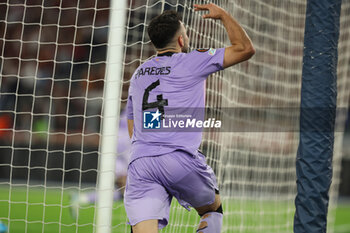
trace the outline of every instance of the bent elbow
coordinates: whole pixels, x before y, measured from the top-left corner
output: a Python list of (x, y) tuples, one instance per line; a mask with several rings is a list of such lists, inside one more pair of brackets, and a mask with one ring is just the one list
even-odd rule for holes
[(256, 52), (255, 48), (251, 45), (251, 47), (250, 45), (247, 49), (246, 47), (246, 52), (245, 52), (248, 58), (246, 59), (250, 59)]
[(239, 46), (232, 46), (228, 47), (225, 51), (224, 61), (223, 64), (223, 68), (226, 68), (231, 66), (245, 61), (249, 59), (255, 54), (255, 50), (253, 46), (251, 45), (249, 45), (245, 47), (241, 45)]

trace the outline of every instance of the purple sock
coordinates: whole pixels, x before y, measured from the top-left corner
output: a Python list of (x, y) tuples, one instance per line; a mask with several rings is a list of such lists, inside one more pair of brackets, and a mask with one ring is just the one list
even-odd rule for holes
[(220, 233), (221, 231), (223, 216), (223, 214), (216, 212), (209, 212), (202, 216), (200, 221), (199, 226), (197, 230), (197, 233)]

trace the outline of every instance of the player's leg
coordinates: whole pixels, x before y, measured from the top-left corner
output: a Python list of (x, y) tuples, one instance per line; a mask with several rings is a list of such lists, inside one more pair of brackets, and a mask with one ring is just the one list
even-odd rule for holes
[(141, 158), (134, 161), (129, 165), (126, 185), (124, 197), (124, 205), (129, 221), (129, 223), (132, 227), (133, 233), (157, 233), (159, 228), (165, 227), (168, 223), (170, 207), (172, 197), (160, 183), (158, 180), (157, 169), (157, 157), (144, 157), (146, 158)]
[(195, 207), (195, 208), (199, 215), (204, 215), (205, 213), (215, 211), (219, 209), (221, 205), (220, 195), (218, 194), (215, 195), (215, 199), (214, 203), (200, 207)]
[(179, 152), (173, 153), (173, 157), (181, 164), (183, 171), (180, 173), (182, 177), (168, 187), (167, 187), (171, 194), (177, 198), (180, 204), (186, 207), (189, 205), (195, 208), (201, 217), (201, 220), (197, 232), (206, 233), (220, 233), (222, 224), (223, 214), (222, 208), (215, 175), (212, 169), (206, 164), (205, 157), (201, 154), (195, 157), (181, 151)]
[(158, 219), (154, 219), (150, 220), (146, 220), (136, 224), (135, 226), (132, 226), (132, 233), (158, 233)]
[(223, 215), (222, 205), (221, 203), (219, 194), (216, 194), (214, 203), (200, 207), (195, 208), (198, 213), (201, 217), (199, 225), (197, 229), (197, 233), (220, 233), (221, 231)]

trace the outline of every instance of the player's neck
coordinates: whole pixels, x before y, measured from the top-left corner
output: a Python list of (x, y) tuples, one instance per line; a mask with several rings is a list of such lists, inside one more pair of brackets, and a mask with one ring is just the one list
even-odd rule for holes
[(175, 47), (166, 47), (168, 48), (157, 49), (157, 53), (158, 55), (160, 54), (172, 52), (170, 53), (179, 53), (181, 52), (181, 48)]

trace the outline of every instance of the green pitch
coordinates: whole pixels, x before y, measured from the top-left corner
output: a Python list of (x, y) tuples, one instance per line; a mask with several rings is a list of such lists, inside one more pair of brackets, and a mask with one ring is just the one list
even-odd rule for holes
[[(46, 192), (43, 188), (32, 188), (27, 190), (26, 188), (12, 188), (11, 190), (0, 186), (0, 219), (9, 226), (11, 233), (24, 233), (22, 232), (37, 233), (41, 232), (50, 233), (61, 232), (68, 233), (72, 232), (89, 233), (94, 231), (95, 213), (95, 209), (94, 205), (80, 206), (79, 218), (72, 218), (70, 211), (70, 205), (69, 194), (77, 190), (74, 189), (65, 189), (63, 190), (51, 188), (46, 188)], [(240, 201), (225, 206), (225, 210), (230, 213), (234, 213), (238, 216), (240, 216), (239, 212), (254, 212), (257, 206), (265, 211), (256, 219), (253, 213), (250, 218), (245, 215), (244, 220), (237, 216), (231, 225), (236, 233), (244, 221), (245, 233), (256, 231), (255, 227), (260, 225), (271, 226), (271, 233), (272, 231), (274, 222), (287, 222), (292, 224), (293, 215), (293, 211), (285, 211), (284, 208), (293, 208), (279, 203), (280, 213), (276, 215), (276, 204), (270, 203), (263, 204), (245, 201), (243, 205)], [(194, 210), (186, 214), (174, 201), (170, 219), (171, 224), (167, 227), (167, 232), (172, 232), (191, 233), (195, 232), (195, 227), (198, 221), (198, 217)], [(335, 233), (350, 233), (350, 203), (346, 203), (338, 206), (336, 212)], [(124, 208), (121, 202), (114, 203), (113, 220), (113, 233), (120, 233), (129, 232), (126, 224), (126, 220)], [(172, 223), (180, 223), (187, 227), (182, 227)], [(278, 233), (278, 228), (274, 230)], [(10, 222), (7, 221), (10, 217)]]

